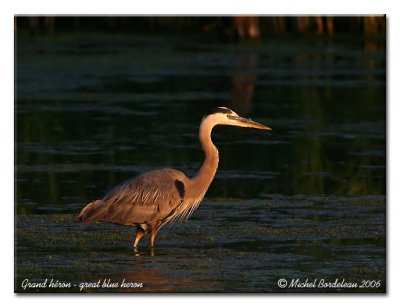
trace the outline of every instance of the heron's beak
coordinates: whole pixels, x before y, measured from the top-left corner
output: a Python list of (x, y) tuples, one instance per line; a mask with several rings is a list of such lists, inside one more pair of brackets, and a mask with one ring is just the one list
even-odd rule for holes
[(273, 129), (269, 127), (256, 122), (251, 120), (252, 119), (241, 118), (243, 117), (238, 117), (234, 119), (236, 121), (238, 126), (245, 127), (253, 128), (257, 129), (266, 130), (271, 130)]

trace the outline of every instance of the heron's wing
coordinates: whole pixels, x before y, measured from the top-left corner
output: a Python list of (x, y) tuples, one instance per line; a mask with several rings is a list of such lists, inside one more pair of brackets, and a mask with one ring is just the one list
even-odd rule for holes
[(104, 221), (113, 222), (126, 225), (131, 225), (135, 223), (142, 223), (161, 220), (167, 216), (182, 203), (185, 193), (185, 184), (186, 177), (183, 173), (170, 169), (163, 169), (142, 174), (118, 186), (109, 192), (103, 199), (105, 205), (109, 208), (104, 217)]

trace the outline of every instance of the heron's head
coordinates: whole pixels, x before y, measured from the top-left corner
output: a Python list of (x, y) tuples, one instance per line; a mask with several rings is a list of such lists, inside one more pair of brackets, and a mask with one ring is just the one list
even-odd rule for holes
[(269, 127), (261, 124), (251, 120), (251, 119), (242, 118), (236, 113), (228, 108), (224, 107), (219, 107), (212, 110), (210, 114), (203, 118), (204, 121), (207, 117), (208, 118), (213, 121), (214, 125), (228, 125), (235, 126), (252, 128), (264, 130), (273, 130)]

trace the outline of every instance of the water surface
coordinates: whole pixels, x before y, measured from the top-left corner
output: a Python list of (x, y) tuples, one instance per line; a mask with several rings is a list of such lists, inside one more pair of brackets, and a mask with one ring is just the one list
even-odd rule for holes
[[(218, 292), (348, 291), (358, 292), (384, 292), (386, 288), (385, 214), (386, 210), (386, 64), (384, 43), (352, 35), (331, 37), (301, 36), (264, 37), (258, 44), (238, 45), (212, 43), (206, 37), (157, 34), (113, 35), (98, 33), (82, 33), (78, 35), (60, 34), (49, 37), (19, 36), (16, 41), (16, 258), (16, 289), (21, 292), (21, 280), (52, 278), (75, 283), (106, 278), (142, 282), (145, 287), (133, 291)], [(203, 115), (216, 106), (228, 106), (243, 116), (252, 118), (273, 128), (271, 132), (231, 127), (216, 127), (212, 136), (220, 152), (220, 167), (205, 200), (187, 223), (163, 229), (157, 238), (155, 254), (151, 256), (145, 239), (136, 257), (131, 248), (134, 230), (114, 225), (81, 226), (74, 221), (83, 205), (102, 196), (107, 190), (121, 181), (145, 171), (166, 166), (176, 168), (192, 176), (200, 166), (203, 156), (197, 137), (198, 127)], [(322, 279), (333, 281), (339, 277), (356, 283), (364, 279), (382, 281), (380, 288), (348, 290), (282, 289), (276, 285), (280, 278)], [(67, 290), (79, 292), (78, 287)]]

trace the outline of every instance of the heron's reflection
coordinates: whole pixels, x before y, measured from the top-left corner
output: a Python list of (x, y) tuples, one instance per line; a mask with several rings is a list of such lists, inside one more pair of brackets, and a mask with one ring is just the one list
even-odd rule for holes
[[(133, 250), (133, 254), (137, 257), (145, 255), (144, 252), (142, 251), (138, 251), (140, 250), (136, 247), (134, 247)], [(152, 257), (155, 256), (154, 248), (150, 248), (149, 252), (146, 255), (148, 255)]]
[[(91, 275), (90, 277), (85, 277), (85, 280), (92, 281), (99, 281), (100, 287), (92, 289), (88, 288), (82, 290), (85, 292), (190, 292), (194, 291), (199, 292), (208, 292), (215, 291), (217, 284), (213, 279), (211, 269), (214, 264), (208, 259), (201, 256), (196, 256), (191, 249), (183, 249), (177, 253), (176, 247), (170, 249), (166, 248), (157, 249), (160, 257), (154, 256), (156, 254), (153, 250), (146, 248), (134, 250), (133, 257), (118, 260), (118, 272), (107, 273)], [(110, 288), (101, 286), (104, 284), (118, 284), (118, 287)], [(182, 272), (183, 268), (185, 271), (184, 275)]]

